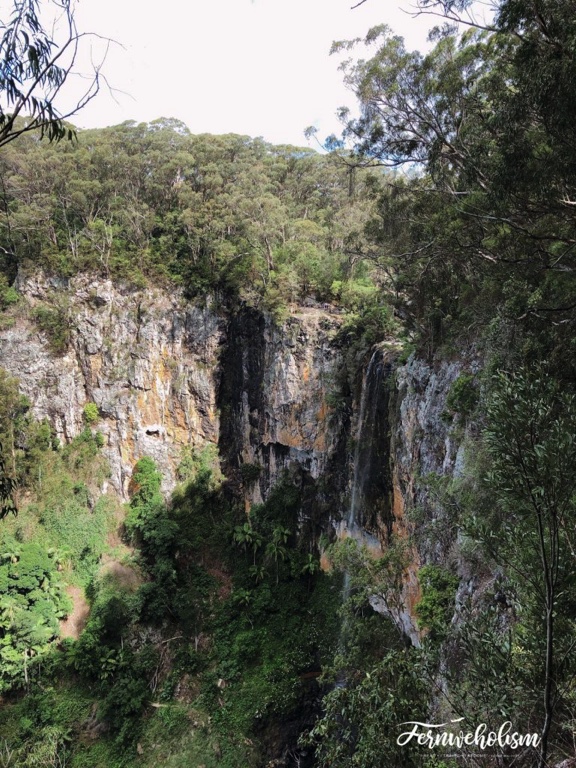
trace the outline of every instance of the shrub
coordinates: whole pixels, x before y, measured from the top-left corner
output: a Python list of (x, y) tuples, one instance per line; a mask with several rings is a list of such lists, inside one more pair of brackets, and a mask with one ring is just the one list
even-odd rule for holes
[(32, 314), (32, 318), (39, 329), (46, 335), (49, 347), (54, 354), (61, 355), (65, 353), (68, 347), (70, 340), (70, 331), (68, 319), (66, 311), (60, 307), (52, 309), (47, 307), (37, 307)]
[(0, 274), (0, 311), (4, 311), (9, 307), (19, 301), (19, 295), (15, 288), (9, 285), (5, 275)]
[(436, 565), (427, 565), (420, 568), (419, 579), (422, 591), (422, 597), (415, 609), (419, 624), (423, 628), (429, 630), (429, 635), (432, 639), (439, 640), (444, 639), (454, 608), (455, 592), (458, 585), (459, 578), (446, 569)]
[(37, 543), (16, 544), (5, 539), (2, 543), (3, 552), (0, 558), (3, 562), (0, 568), (0, 601), (3, 609), (0, 617), (1, 657), (0, 674), (0, 693), (21, 684), (29, 679), (33, 660), (39, 660), (49, 652), (52, 642), (58, 636), (58, 620), (66, 615), (70, 605), (57, 571), (55, 560)]
[(86, 424), (90, 426), (94, 424), (99, 420), (100, 416), (98, 407), (94, 402), (89, 402), (85, 404), (83, 411), (83, 418)]
[(262, 468), (259, 464), (245, 463), (240, 466), (240, 473), (242, 480), (243, 484), (249, 485), (255, 482), (260, 476)]
[(458, 413), (463, 417), (470, 415), (477, 405), (479, 397), (477, 389), (474, 382), (475, 378), (473, 374), (461, 374), (456, 378), (452, 384), (446, 399), (446, 410), (452, 413)]

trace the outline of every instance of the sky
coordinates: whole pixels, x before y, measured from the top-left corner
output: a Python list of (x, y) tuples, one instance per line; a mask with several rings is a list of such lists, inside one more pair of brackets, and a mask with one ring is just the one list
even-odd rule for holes
[[(262, 137), (269, 142), (307, 145), (304, 133), (306, 126), (316, 125), (320, 139), (340, 130), (335, 113), (341, 105), (354, 106), (354, 96), (344, 87), (337, 57), (328, 55), (332, 41), (363, 36), (374, 25), (385, 23), (405, 38), (409, 48), (423, 48), (433, 20), (429, 17), (412, 18), (414, 7), (410, 0), (368, 0), (354, 10), (352, 0), (158, 0), (79, 0), (76, 15), (79, 30), (94, 32), (118, 42), (110, 46), (102, 71), (113, 93), (104, 87), (95, 100), (72, 120), (78, 127), (102, 127), (131, 119), (141, 122), (169, 116), (183, 121), (193, 133), (236, 133)], [(94, 41), (90, 56), (97, 63), (102, 56), (102, 43)]]

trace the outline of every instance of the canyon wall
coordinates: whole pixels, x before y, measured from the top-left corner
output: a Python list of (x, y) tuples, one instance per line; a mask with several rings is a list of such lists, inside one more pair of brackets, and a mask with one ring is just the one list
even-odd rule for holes
[[(69, 441), (85, 428), (84, 409), (87, 403), (96, 403), (101, 419), (93, 426), (105, 437), (103, 451), (110, 464), (110, 483), (122, 498), (126, 498), (133, 467), (141, 456), (152, 456), (164, 476), (164, 492), (171, 492), (177, 481), (177, 469), (185, 449), (201, 450), (207, 444), (218, 445), (232, 464), (249, 463), (262, 467), (261, 479), (251, 492), (254, 501), (262, 500), (284, 467), (296, 462), (316, 478), (324, 471), (331, 446), (327, 401), (337, 356), (331, 342), (341, 323), (341, 317), (316, 308), (299, 308), (278, 328), (270, 318), (245, 308), (227, 316), (206, 302), (199, 304), (185, 301), (180, 294), (156, 289), (139, 290), (84, 276), (69, 279), (20, 276), (16, 284), (23, 300), (0, 332), (0, 366), (19, 379), (22, 392), (31, 400), (35, 417), (49, 419), (61, 441)], [(64, 318), (70, 336), (65, 349), (55, 355), (49, 335), (33, 317), (40, 307)]]
[[(447, 513), (423, 479), (430, 475), (455, 477), (463, 470), (465, 431), (445, 405), (452, 385), (463, 370), (477, 370), (477, 360), (428, 363), (413, 356), (403, 365), (397, 364), (398, 346), (392, 342), (361, 354), (354, 362), (358, 369), (339, 408), (334, 406), (335, 394), (341, 397), (341, 371), (346, 351), (337, 339), (343, 316), (324, 307), (294, 308), (282, 324), (246, 306), (227, 313), (208, 302), (187, 303), (180, 294), (159, 289), (138, 290), (85, 276), (69, 279), (21, 276), (16, 285), (23, 299), (0, 331), (0, 365), (19, 380), (22, 391), (30, 398), (36, 418), (48, 418), (61, 441), (68, 441), (85, 429), (84, 407), (95, 402), (101, 418), (92, 427), (104, 435), (103, 451), (110, 465), (109, 483), (124, 500), (135, 463), (143, 456), (152, 456), (163, 475), (165, 494), (176, 486), (179, 465), (185, 452), (217, 445), (226, 471), (241, 478), (247, 507), (265, 499), (285, 468), (296, 467), (315, 481), (323, 481), (329, 500), (325, 523), (330, 531), (347, 529), (380, 553), (393, 539), (411, 539), (410, 562), (404, 578), (404, 608), (395, 619), (415, 644), (419, 638), (414, 608), (420, 596), (417, 574), (420, 563), (446, 561), (454, 540), (433, 535)], [(64, 317), (69, 334), (66, 348), (55, 354), (49, 334), (33, 317), (40, 307)], [(375, 598), (373, 608), (385, 611)]]

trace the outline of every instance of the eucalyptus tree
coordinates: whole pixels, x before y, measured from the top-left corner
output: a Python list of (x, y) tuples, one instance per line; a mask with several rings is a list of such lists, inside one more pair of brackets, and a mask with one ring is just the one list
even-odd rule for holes
[[(454, 24), (471, 3), (430, 2), (421, 2), (422, 11), (437, 13), (450, 22), (432, 32), (433, 48), (426, 54), (407, 50), (402, 39), (383, 26), (371, 30), (363, 41), (372, 49), (369, 57), (344, 63), (345, 80), (361, 101), (360, 117), (341, 109), (345, 136), (362, 162), (369, 160), (397, 169), (380, 201), (381, 218), (372, 225), (382, 247), (382, 266), (392, 271), (405, 314), (423, 336), (435, 332), (436, 341), (457, 318), (461, 326), (486, 325), (497, 311), (530, 333), (554, 327), (554, 344), (568, 343), (576, 321), (574, 290), (576, 228), (572, 211), (576, 198), (576, 143), (573, 89), (576, 30), (572, 4), (565, 0), (534, 4), (520, 0), (497, 3), (492, 25), (465, 23), (463, 31)], [(335, 43), (334, 51), (355, 50), (360, 40)], [(390, 239), (385, 231), (391, 218), (400, 236)]]
[[(39, 130), (41, 135), (53, 140), (73, 137), (73, 130), (64, 123), (95, 97), (99, 90), (101, 81), (100, 64), (95, 65), (85, 87), (69, 106), (60, 106), (70, 77), (75, 72), (82, 44), (88, 33), (79, 31), (76, 24), (73, 0), (49, 0), (43, 8), (38, 0), (12, 0), (11, 7), (3, 10), (0, 24), (0, 146), (7, 144), (23, 133)], [(46, 22), (52, 22), (51, 30)]]
[(559, 383), (543, 371), (519, 371), (512, 375), (500, 374), (495, 383), (487, 408), (488, 423), (485, 440), (491, 463), (486, 479), (496, 506), (491, 520), (480, 524), (484, 543), (515, 584), (519, 605), (519, 629), (517, 643), (524, 647), (522, 659), (532, 681), (541, 686), (542, 710), (541, 748), (538, 765), (542, 768), (547, 764), (552, 727), (569, 691), (565, 684), (575, 673), (572, 657), (573, 635), (576, 618), (574, 599), (574, 521), (576, 515), (576, 398), (573, 393), (561, 390)]

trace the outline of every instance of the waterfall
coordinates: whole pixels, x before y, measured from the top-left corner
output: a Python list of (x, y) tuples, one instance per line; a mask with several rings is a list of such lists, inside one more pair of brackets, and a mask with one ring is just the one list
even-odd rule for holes
[[(356, 430), (352, 472), (352, 482), (350, 503), (345, 524), (341, 528), (341, 535), (349, 536), (372, 549), (380, 550), (380, 544), (377, 538), (372, 536), (361, 527), (364, 521), (366, 487), (372, 473), (372, 465), (376, 453), (376, 433), (377, 411), (381, 394), (381, 385), (385, 369), (381, 350), (376, 348), (371, 357), (362, 381), (360, 403)], [(350, 574), (345, 571), (342, 590), (343, 603), (349, 598), (351, 590)], [(341, 648), (345, 644), (346, 622), (342, 624), (340, 638)], [(343, 680), (338, 680), (337, 686), (344, 685)]]
[[(382, 556), (382, 547), (378, 538), (370, 534), (366, 528), (380, 531), (387, 530), (390, 537), (392, 529), (392, 475), (390, 461), (390, 435), (389, 412), (391, 386), (388, 382), (395, 362), (380, 348), (376, 348), (371, 356), (362, 381), (358, 413), (354, 434), (355, 438), (351, 476), (350, 504), (339, 526), (338, 535), (342, 538), (352, 538), (361, 546), (366, 546), (375, 558)], [(374, 610), (389, 617), (400, 631), (415, 645), (419, 646), (419, 637), (408, 612), (403, 608), (390, 608), (378, 595), (369, 597), (369, 602)], [(350, 573), (344, 572), (342, 589), (342, 599), (343, 605), (350, 596), (352, 588)], [(345, 617), (340, 627), (339, 648), (343, 654), (347, 645), (348, 625)], [(346, 687), (346, 676), (343, 670), (338, 674), (335, 684), (336, 689)]]
[[(370, 479), (376, 446), (376, 431), (377, 413), (381, 392), (381, 385), (385, 366), (383, 362), (381, 349), (376, 348), (371, 357), (362, 381), (360, 401), (356, 430), (352, 470), (352, 481), (350, 503), (347, 514), (340, 527), (340, 535), (354, 538), (360, 545), (364, 544), (371, 548), (381, 549), (378, 540), (361, 528), (365, 515), (365, 505), (367, 484)], [(342, 603), (344, 604), (351, 595), (351, 580), (349, 572), (344, 572), (342, 591)], [(346, 619), (344, 619), (340, 628), (339, 645), (341, 653), (345, 650), (348, 628)], [(346, 672), (340, 671), (335, 682), (335, 688), (346, 688)]]
[(381, 350), (376, 348), (371, 357), (362, 384), (359, 413), (356, 431), (356, 441), (353, 462), (352, 494), (347, 519), (348, 530), (352, 533), (363, 521), (363, 505), (366, 482), (370, 475), (374, 453), (374, 442), (376, 414), (380, 392), (380, 387), (384, 369)]

